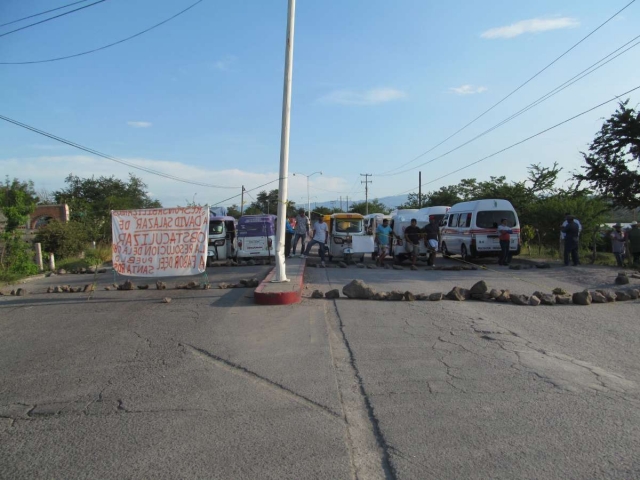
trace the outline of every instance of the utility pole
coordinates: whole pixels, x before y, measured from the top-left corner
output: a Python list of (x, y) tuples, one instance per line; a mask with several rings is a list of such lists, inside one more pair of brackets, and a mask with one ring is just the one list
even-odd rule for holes
[(343, 204), (342, 201), (342, 196), (340, 196), (340, 210), (342, 211)]
[(244, 196), (245, 188), (243, 184), (242, 188), (241, 197), (241, 211), (240, 209), (241, 216), (243, 215), (244, 207)]
[(290, 129), (290, 116), (291, 96), (293, 53), (296, 0), (289, 0), (288, 4), (286, 40), (282, 114), (281, 143), (279, 178), (279, 186), (278, 211), (276, 238), (276, 267), (273, 282), (288, 282), (285, 264), (284, 254), (286, 211), (288, 191), (289, 143)]
[(365, 184), (365, 199), (366, 207), (365, 205), (366, 215), (368, 215), (368, 184), (373, 182), (369, 180), (368, 181), (368, 177), (372, 176), (372, 174), (360, 174), (360, 176), (364, 176), (365, 180), (360, 182), (362, 183), (360, 184)]
[(348, 213), (349, 209), (349, 198), (347, 194), (346, 199), (346, 210)]
[(418, 207), (419, 209), (422, 208), (422, 199), (421, 188), (422, 184), (421, 179), (421, 171), (419, 171), (419, 190), (418, 203)]

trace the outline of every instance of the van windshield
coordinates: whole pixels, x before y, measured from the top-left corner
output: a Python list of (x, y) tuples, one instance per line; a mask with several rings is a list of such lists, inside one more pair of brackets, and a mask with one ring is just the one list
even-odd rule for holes
[(219, 235), (223, 233), (223, 222), (221, 221), (211, 221), (209, 224), (209, 235)]
[(238, 225), (238, 236), (241, 237), (268, 236), (274, 236), (274, 227), (273, 223), (261, 222), (253, 222), (251, 223), (244, 223)]
[(362, 220), (337, 219), (336, 220), (336, 233), (356, 233), (362, 231)]
[(484, 228), (488, 229), (493, 228), (497, 228), (503, 218), (507, 218), (507, 225), (511, 227), (516, 226), (516, 217), (514, 211), (497, 211), (493, 210), (491, 211), (480, 211), (477, 213), (476, 226), (479, 228)]

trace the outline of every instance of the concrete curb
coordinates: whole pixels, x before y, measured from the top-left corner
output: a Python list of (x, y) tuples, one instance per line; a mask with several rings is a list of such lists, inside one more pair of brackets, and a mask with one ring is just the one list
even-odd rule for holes
[[(306, 261), (300, 265), (296, 278), (292, 278), (291, 284), (276, 284), (270, 283), (276, 272), (276, 266), (271, 271), (254, 291), (254, 300), (257, 305), (286, 305), (298, 303), (302, 300), (302, 291), (304, 287), (304, 274), (306, 267)], [(277, 285), (279, 286), (286, 285), (289, 287), (283, 291), (273, 291)]]

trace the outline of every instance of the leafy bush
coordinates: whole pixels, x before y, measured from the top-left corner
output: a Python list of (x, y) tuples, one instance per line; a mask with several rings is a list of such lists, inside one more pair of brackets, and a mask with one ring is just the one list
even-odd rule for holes
[(54, 253), (57, 259), (60, 259), (79, 255), (84, 249), (88, 241), (88, 235), (85, 228), (80, 223), (72, 221), (67, 223), (63, 223), (58, 221), (52, 221), (37, 232), (35, 241), (41, 243), (43, 252)]
[(29, 244), (21, 239), (20, 234), (15, 233), (7, 233), (3, 234), (2, 238), (4, 246), (0, 260), (0, 279), (7, 281), (11, 281), (26, 276), (33, 275), (38, 273), (38, 268), (33, 259), (34, 252)]

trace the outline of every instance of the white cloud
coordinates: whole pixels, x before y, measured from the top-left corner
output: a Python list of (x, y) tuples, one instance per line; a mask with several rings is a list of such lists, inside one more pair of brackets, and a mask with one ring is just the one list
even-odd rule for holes
[[(36, 188), (46, 187), (51, 192), (65, 187), (64, 179), (71, 173), (82, 178), (113, 175), (126, 181), (130, 172), (141, 178), (147, 185), (152, 198), (157, 198), (165, 206), (184, 205), (195, 197), (198, 202), (213, 204), (220, 202), (224, 205), (240, 204), (240, 186), (244, 185), (247, 190), (278, 179), (277, 163), (273, 172), (258, 173), (222, 166), (218, 169), (188, 165), (181, 162), (131, 158), (122, 159), (137, 165), (196, 182), (227, 186), (237, 186), (237, 189), (226, 189), (198, 186), (161, 177), (110, 161), (87, 155), (61, 155), (23, 158), (0, 158), (0, 171), (9, 173), (11, 177), (16, 176), (34, 181)], [(336, 194), (318, 190), (346, 191), (351, 186), (343, 178), (324, 175), (318, 179), (314, 177), (310, 188), (311, 196), (318, 196), (317, 201), (324, 201), (329, 198), (334, 198)], [(307, 192), (305, 178), (289, 176), (289, 198), (300, 204), (306, 204)], [(277, 189), (278, 181), (249, 192), (251, 196), (245, 194), (245, 203), (249, 204), (259, 191)]]
[(128, 121), (127, 124), (132, 127), (135, 128), (148, 128), (152, 126), (152, 122), (140, 121)]
[(347, 90), (336, 90), (320, 98), (319, 101), (323, 103), (328, 103), (346, 105), (374, 105), (403, 99), (407, 96), (405, 92), (392, 88), (377, 88), (359, 92)]
[(471, 85), (466, 84), (459, 87), (452, 87), (448, 90), (459, 95), (466, 95), (482, 93), (488, 90), (487, 88), (482, 86), (478, 87)]
[(520, 21), (507, 26), (498, 27), (490, 29), (482, 33), (481, 37), (486, 39), (505, 38), (513, 38), (526, 33), (538, 33), (553, 30), (569, 28), (577, 28), (581, 23), (576, 19), (568, 17), (552, 17), (550, 18), (536, 18)]
[(237, 61), (237, 57), (230, 55), (225, 55), (222, 59), (215, 61), (212, 67), (220, 71), (230, 71), (233, 64)]

